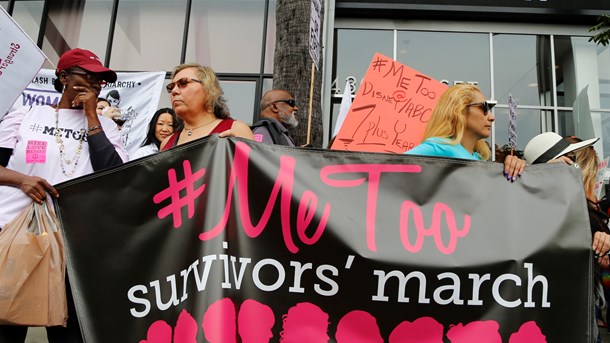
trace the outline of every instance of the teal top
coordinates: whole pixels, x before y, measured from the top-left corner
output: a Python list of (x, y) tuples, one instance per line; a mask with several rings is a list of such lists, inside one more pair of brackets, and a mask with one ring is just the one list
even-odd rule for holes
[(404, 154), (413, 155), (434, 156), (441, 157), (456, 158), (472, 160), (481, 160), (481, 156), (475, 152), (471, 153), (460, 144), (451, 144), (449, 138), (436, 137), (432, 137), (425, 140), (419, 145), (410, 150), (405, 152)]

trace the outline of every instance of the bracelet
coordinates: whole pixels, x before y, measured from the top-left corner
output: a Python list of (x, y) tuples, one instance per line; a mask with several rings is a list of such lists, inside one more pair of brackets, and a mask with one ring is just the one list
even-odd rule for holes
[(103, 128), (99, 125), (98, 125), (88, 128), (87, 133), (88, 133), (95, 130), (100, 129), (101, 129)]

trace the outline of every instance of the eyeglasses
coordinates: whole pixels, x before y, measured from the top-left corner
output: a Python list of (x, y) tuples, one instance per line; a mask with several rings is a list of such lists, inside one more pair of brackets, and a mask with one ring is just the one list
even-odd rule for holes
[(70, 74), (74, 74), (84, 76), (87, 80), (88, 82), (93, 84), (96, 83), (100, 84), (102, 86), (106, 85), (107, 82), (103, 79), (101, 75), (90, 73), (86, 71), (80, 70), (67, 70), (66, 72)]
[(487, 115), (490, 110), (497, 104), (497, 101), (493, 100), (486, 100), (488, 101), (473, 103), (465, 105), (468, 106), (476, 106), (481, 107), (485, 115)]
[(174, 88), (176, 85), (181, 89), (185, 88), (188, 84), (192, 82), (196, 82), (202, 84), (201, 80), (190, 78), (185, 78), (182, 78), (170, 83), (166, 86), (167, 93), (171, 93)]
[(287, 104), (291, 107), (295, 107), (296, 105), (296, 100), (294, 99), (283, 99), (281, 100), (276, 100), (271, 102), (265, 106), (265, 108), (271, 105), (272, 104), (279, 102), (283, 102)]

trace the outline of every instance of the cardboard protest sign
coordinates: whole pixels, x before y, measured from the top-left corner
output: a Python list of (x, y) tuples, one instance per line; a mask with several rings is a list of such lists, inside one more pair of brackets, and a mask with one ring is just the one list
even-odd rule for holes
[[(455, 342), (591, 342), (593, 299), (591, 238), (579, 170), (555, 164), (532, 165), (516, 183), (505, 182), (501, 164), (404, 155), (291, 148), (214, 135), (110, 169), (55, 186), (62, 196), (55, 199), (64, 234), (71, 287), (85, 341), (90, 342), (227, 342)], [(552, 217), (543, 213), (562, 213)]]
[[(117, 81), (104, 85), (98, 97), (108, 99), (112, 106), (118, 107), (122, 114), (121, 118), (124, 122), (121, 131), (123, 145), (131, 157), (142, 144), (147, 134), (149, 123), (158, 106), (165, 76), (165, 72), (160, 71), (156, 72), (117, 72)], [(13, 109), (24, 106), (43, 105), (57, 105), (62, 95), (56, 91), (52, 84), (56, 77), (54, 69), (42, 69), (31, 81), (13, 105)]]
[(44, 54), (30, 38), (3, 8), (4, 7), (0, 6), (0, 120), (7, 113), (19, 95), (41, 68), (46, 58)]
[(423, 134), (433, 108), (446, 86), (422, 73), (377, 52), (373, 58), (339, 133), (333, 143), (332, 149), (341, 150), (402, 153), (418, 145), (423, 139)]

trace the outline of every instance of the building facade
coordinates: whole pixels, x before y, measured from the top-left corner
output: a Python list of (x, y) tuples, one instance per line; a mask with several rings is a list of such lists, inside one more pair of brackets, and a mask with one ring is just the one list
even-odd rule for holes
[[(610, 14), (610, 2), (593, 0), (325, 0), (322, 38), (324, 65), (323, 99), (322, 108), (326, 144), (332, 132), (346, 80), (358, 87), (373, 55), (379, 52), (449, 85), (464, 82), (477, 84), (487, 96), (498, 101), (495, 126), (490, 142), (493, 147), (501, 148), (508, 143), (508, 99), (511, 95), (518, 105), (517, 115), (518, 150), (523, 150), (528, 140), (540, 132), (554, 131), (562, 135), (598, 136), (597, 151), (605, 157), (610, 156), (610, 49), (589, 41), (590, 30), (599, 15)], [(211, 66), (218, 74), (232, 113), (237, 118), (249, 123), (256, 120), (258, 103), (262, 93), (272, 87), (275, 40), (275, 0), (74, 0), (70, 1), (44, 0), (11, 0), (0, 3), (53, 61), (57, 61), (61, 52), (74, 47), (82, 47), (98, 53), (108, 66), (118, 71), (165, 71), (169, 74), (174, 66), (183, 62), (196, 62)], [(591, 111), (591, 122), (575, 116), (574, 105), (578, 95), (584, 91)], [(167, 106), (170, 100), (164, 93), (159, 106)], [(307, 99), (298, 99), (304, 107)], [(55, 68), (47, 62), (46, 68)]]

